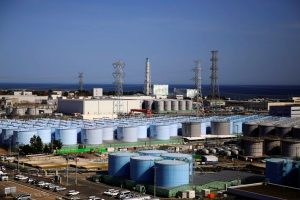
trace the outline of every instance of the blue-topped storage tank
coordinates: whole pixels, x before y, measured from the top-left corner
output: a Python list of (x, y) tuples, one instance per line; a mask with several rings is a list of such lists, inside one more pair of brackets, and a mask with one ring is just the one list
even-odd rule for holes
[(102, 135), (103, 133), (102, 137), (103, 141), (113, 141), (114, 139), (114, 128), (111, 124), (110, 126), (103, 126), (102, 128), (103, 130)]
[(137, 152), (141, 155), (144, 155), (155, 156), (157, 157), (167, 153), (169, 152), (162, 150), (158, 150), (152, 149), (154, 150), (141, 150)]
[(117, 139), (120, 140), (124, 141), (125, 142), (137, 142), (138, 140), (138, 127), (136, 126), (120, 126), (122, 127), (118, 127), (117, 132)]
[(13, 141), (14, 145), (25, 145), (30, 144), (30, 139), (35, 135), (37, 135), (37, 131), (35, 130), (15, 130), (13, 133), (13, 139), (14, 137)]
[(135, 181), (140, 182), (153, 182), (154, 176), (154, 169), (153, 171), (154, 162), (162, 159), (161, 157), (149, 156), (134, 156), (136, 157), (131, 157), (130, 162), (130, 178)]
[(51, 136), (52, 132), (51, 128), (38, 128), (37, 130), (37, 134), (41, 139), (43, 143), (43, 144), (47, 144), (51, 143)]
[(178, 124), (176, 123), (172, 124), (169, 124), (169, 135), (172, 137), (178, 136)]
[(156, 182), (157, 186), (162, 187), (167, 187), (167, 188), (180, 186), (183, 185), (189, 184), (189, 165), (187, 162), (175, 160), (163, 160), (161, 161), (156, 161), (155, 163), (156, 177)]
[(190, 171), (189, 174), (192, 174), (193, 160), (193, 159), (192, 155), (188, 154), (178, 153), (167, 153), (162, 155), (161, 155), (164, 159), (171, 160), (179, 160), (183, 161), (188, 162)]
[(147, 137), (147, 130), (148, 126), (146, 125), (138, 125), (138, 139), (146, 139)]
[(159, 140), (169, 140), (170, 138), (169, 129), (169, 125), (163, 124), (155, 124), (156, 125), (152, 125), (150, 128), (151, 137), (152, 137)]
[(9, 144), (9, 141), (12, 141), (12, 138), (14, 130), (17, 130), (17, 128), (4, 128), (2, 129), (1, 140), (3, 144)]
[(110, 153), (108, 159), (108, 174), (112, 176), (129, 177), (130, 175), (130, 158), (134, 156), (138, 156), (138, 154), (127, 152), (117, 152), (113, 153)]
[(77, 128), (57, 128), (55, 132), (55, 139), (61, 141), (63, 145), (76, 145), (77, 143)]
[(103, 132), (102, 128), (98, 128), (94, 127), (96, 128), (82, 128), (81, 133), (81, 142), (82, 144), (86, 144), (95, 145), (102, 144), (102, 136)]

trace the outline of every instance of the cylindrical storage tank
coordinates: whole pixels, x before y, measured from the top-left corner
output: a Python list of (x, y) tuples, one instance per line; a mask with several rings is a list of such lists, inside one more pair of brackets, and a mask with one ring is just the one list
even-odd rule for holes
[(186, 101), (184, 100), (179, 100), (179, 110), (181, 111), (185, 111), (186, 109)]
[(275, 131), (277, 136), (281, 137), (282, 138), (286, 137), (292, 134), (292, 127), (287, 125), (279, 125), (277, 126), (276, 127), (276, 131)]
[(130, 162), (130, 179), (139, 182), (145, 182), (150, 183), (154, 181), (154, 168), (153, 170), (154, 163), (155, 161), (162, 160), (162, 158), (161, 157), (147, 156), (138, 156), (134, 157), (131, 157)]
[(211, 133), (214, 135), (230, 135), (230, 122), (228, 121), (211, 121)]
[(48, 128), (38, 128), (37, 130), (37, 134), (41, 139), (43, 143), (43, 144), (47, 144), (51, 143), (51, 137), (52, 131), (50, 127)]
[(26, 112), (26, 108), (13, 108), (12, 114), (14, 115), (23, 116), (24, 116)]
[(61, 141), (63, 145), (76, 145), (77, 143), (77, 128), (57, 128), (55, 132), (55, 139)]
[(281, 151), (283, 155), (284, 156), (293, 158), (298, 157), (300, 156), (300, 140), (288, 139), (284, 139), (283, 141), (282, 139), (281, 146)]
[(275, 130), (276, 130), (274, 125), (270, 123), (261, 123), (263, 124), (259, 124), (259, 136), (262, 137), (266, 136), (275, 135)]
[(145, 100), (145, 109), (152, 109), (153, 100)]
[(193, 108), (193, 102), (190, 100), (186, 100), (186, 110), (187, 110), (191, 111)]
[(129, 177), (130, 177), (130, 158), (134, 156), (137, 156), (137, 154), (128, 152), (117, 152), (113, 153), (110, 153), (108, 157), (108, 174), (112, 176)]
[(193, 168), (192, 162), (193, 164), (193, 159), (192, 155), (188, 154), (178, 153), (167, 153), (160, 156), (167, 160), (179, 160), (184, 161), (189, 163), (189, 174), (192, 174), (192, 169), (193, 171), (192, 166)]
[(121, 140), (125, 142), (137, 142), (138, 140), (138, 127), (136, 126), (123, 126), (125, 127), (121, 127), (122, 131), (122, 136)]
[(96, 127), (94, 128), (82, 128), (81, 135), (81, 142), (82, 144), (95, 145), (102, 144), (102, 136), (103, 132), (102, 128), (98, 127), (96, 129)]
[(296, 126), (294, 126), (293, 129), (292, 134), (294, 138), (300, 139), (300, 125)]
[(259, 139), (250, 139), (252, 138), (245, 139), (245, 137), (242, 141), (244, 151), (244, 155), (246, 156), (255, 157), (262, 157), (263, 155), (263, 140)]
[(189, 184), (189, 165), (187, 162), (175, 160), (163, 160), (161, 161), (157, 161), (155, 162), (156, 182), (157, 186), (162, 187), (175, 187)]
[(162, 100), (156, 100), (155, 102), (154, 100), (155, 112), (159, 113), (164, 111), (164, 101)]
[(150, 127), (151, 137), (152, 137), (159, 140), (169, 140), (170, 138), (169, 129), (169, 125), (163, 124), (155, 124)]
[(206, 130), (205, 131), (204, 133), (203, 129), (203, 126), (205, 126), (205, 129), (207, 128), (206, 127), (204, 123), (198, 122), (186, 122), (182, 123), (182, 136), (185, 137), (200, 137), (204, 135), (206, 135)]
[(26, 145), (30, 144), (30, 139), (35, 135), (37, 135), (37, 131), (35, 130), (16, 130), (13, 132), (14, 144), (17, 145)]
[(5, 144), (9, 145), (9, 143), (11, 143), (13, 138), (12, 138), (14, 133), (13, 132), (18, 128), (4, 128), (2, 129), (1, 140), (3, 144)]
[(138, 152), (140, 155), (151, 156), (157, 157), (167, 153), (169, 152), (162, 150), (142, 150)]
[(167, 111), (171, 111), (171, 101), (169, 100), (165, 100), (164, 103), (164, 110)]
[(102, 137), (103, 141), (113, 141), (114, 139), (114, 127), (112, 126), (103, 126), (102, 129)]
[(32, 116), (36, 115), (36, 108), (30, 107), (27, 109), (27, 114), (30, 115), (34, 115)]
[(281, 142), (279, 138), (265, 138), (264, 141), (264, 154), (269, 155), (280, 155), (281, 151)]
[(147, 125), (139, 125), (137, 126), (138, 128), (138, 139), (147, 139), (147, 127), (148, 129)]
[(258, 136), (258, 124), (253, 122), (247, 122), (249, 123), (244, 123), (243, 126), (243, 135), (249, 137)]
[(176, 123), (172, 124), (169, 124), (169, 133), (170, 137), (174, 137), (178, 136), (178, 124)]
[(179, 104), (177, 100), (172, 100), (171, 103), (171, 110), (174, 111), (178, 111), (179, 109)]

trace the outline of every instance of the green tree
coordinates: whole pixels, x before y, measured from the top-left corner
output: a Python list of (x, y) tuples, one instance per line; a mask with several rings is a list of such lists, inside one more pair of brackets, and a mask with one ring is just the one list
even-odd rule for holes
[(61, 149), (62, 148), (62, 144), (61, 141), (57, 140), (54, 140), (52, 144), (53, 145), (53, 149), (56, 150), (57, 149)]
[(44, 149), (43, 143), (40, 137), (39, 136), (35, 136), (35, 135), (30, 139), (30, 143), (32, 148), (32, 153), (43, 153), (43, 149)]
[(22, 155), (26, 155), (31, 154), (33, 153), (33, 149), (32, 149), (31, 145), (27, 145), (29, 144), (25, 145), (19, 147), (20, 151), (21, 156)]
[(51, 150), (49, 145), (47, 144), (45, 144), (44, 147), (43, 152), (46, 153), (51, 153)]

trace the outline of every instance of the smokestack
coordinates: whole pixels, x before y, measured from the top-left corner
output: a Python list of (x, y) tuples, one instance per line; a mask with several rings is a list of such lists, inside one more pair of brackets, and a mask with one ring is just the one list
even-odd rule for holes
[(146, 58), (146, 62), (145, 65), (146, 63), (145, 74), (144, 90), (145, 95), (149, 96), (150, 95), (151, 87), (150, 72), (150, 62), (149, 58)]

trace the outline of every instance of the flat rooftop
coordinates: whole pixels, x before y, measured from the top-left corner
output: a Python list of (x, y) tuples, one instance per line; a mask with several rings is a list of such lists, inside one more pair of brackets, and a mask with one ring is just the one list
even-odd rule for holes
[(255, 199), (259, 200), (268, 199), (287, 199), (291, 200), (295, 199), (295, 200), (300, 198), (300, 189), (279, 185), (273, 184), (269, 184), (257, 183), (259, 184), (246, 185), (236, 186), (228, 188), (228, 193), (231, 194), (246, 198), (247, 199)]

